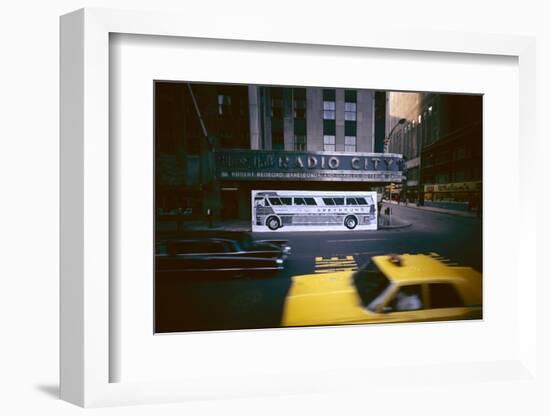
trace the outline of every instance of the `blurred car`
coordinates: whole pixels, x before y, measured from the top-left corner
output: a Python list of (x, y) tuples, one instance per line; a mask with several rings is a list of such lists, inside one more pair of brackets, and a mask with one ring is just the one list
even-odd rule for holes
[(282, 247), (279, 245), (269, 242), (262, 242), (243, 240), (238, 241), (233, 239), (212, 237), (213, 238), (197, 238), (175, 239), (167, 240), (159, 243), (157, 249), (159, 254), (174, 256), (232, 256), (266, 258), (277, 258), (285, 260), (290, 252), (290, 247), (286, 246)]
[(283, 260), (278, 258), (270, 258), (215, 256), (204, 255), (200, 256), (187, 255), (183, 256), (178, 256), (157, 255), (155, 265), (156, 273), (157, 277), (162, 278), (210, 279), (223, 278), (259, 277), (268, 276), (284, 269)]
[(412, 255), (407, 254), (400, 256), (394, 255), (374, 256), (368, 265), (354, 272), (341, 272), (295, 276), (285, 302), (282, 326), (297, 326), (405, 322), (474, 319), (482, 319), (482, 277), (480, 273), (471, 268), (450, 266), (429, 255)]
[[(262, 247), (268, 247), (277, 246), (283, 254), (290, 254), (291, 250), (288, 240), (282, 239), (256, 239), (252, 238), (251, 233), (244, 231), (216, 230), (186, 230), (179, 239), (201, 239), (208, 238), (229, 239), (237, 242), (239, 246), (246, 250), (253, 249), (262, 249)], [(176, 237), (170, 240), (177, 240)]]

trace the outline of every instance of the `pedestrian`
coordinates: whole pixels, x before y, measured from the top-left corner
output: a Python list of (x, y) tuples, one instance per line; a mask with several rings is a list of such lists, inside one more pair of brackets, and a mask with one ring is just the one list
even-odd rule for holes
[(207, 218), (208, 222), (208, 226), (209, 228), (213, 228), (213, 217), (211, 208), (207, 208), (206, 213)]

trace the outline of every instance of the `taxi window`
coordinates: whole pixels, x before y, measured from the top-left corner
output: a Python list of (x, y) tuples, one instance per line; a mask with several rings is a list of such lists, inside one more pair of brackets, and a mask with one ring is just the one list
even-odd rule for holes
[(434, 283), (429, 285), (430, 307), (433, 308), (446, 308), (461, 307), (465, 305), (461, 298), (454, 285), (447, 283)]
[(424, 305), (422, 299), (422, 286), (418, 284), (412, 285), (401, 286), (390, 303), (391, 311), (411, 311), (423, 309)]
[(374, 262), (370, 262), (367, 266), (362, 268), (353, 274), (354, 285), (363, 305), (364, 306), (371, 310), (376, 309), (371, 307), (374, 300), (380, 296), (388, 287), (390, 283), (389, 279), (378, 269)]

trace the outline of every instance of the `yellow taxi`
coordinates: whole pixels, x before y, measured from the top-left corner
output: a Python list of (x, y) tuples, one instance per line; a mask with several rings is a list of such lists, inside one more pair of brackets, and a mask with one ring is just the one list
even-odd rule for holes
[(449, 265), (432, 255), (418, 254), (374, 256), (368, 265), (354, 272), (346, 271), (295, 276), (285, 302), (282, 322), (282, 326), (310, 326), (348, 324), (406, 322), (449, 320), (482, 319), (482, 274), (469, 267), (458, 267)]

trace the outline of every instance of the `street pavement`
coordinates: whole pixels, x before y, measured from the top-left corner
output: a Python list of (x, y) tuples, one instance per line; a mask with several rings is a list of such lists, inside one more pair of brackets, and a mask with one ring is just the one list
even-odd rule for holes
[(293, 276), (316, 273), (324, 273), (337, 270), (355, 270), (369, 261), (372, 256), (391, 253), (437, 253), (450, 264), (468, 266), (482, 272), (482, 224), (480, 219), (475, 217), (454, 215), (392, 204), (392, 215), (403, 223), (411, 223), (408, 227), (370, 231), (302, 232), (253, 233), (255, 239), (287, 239), (292, 248), (292, 252), (283, 271), (273, 277), (257, 279), (209, 280), (189, 282), (183, 281), (166, 283), (157, 281), (156, 294), (156, 332), (174, 332), (278, 327), (280, 323), (286, 295), (291, 285)]

